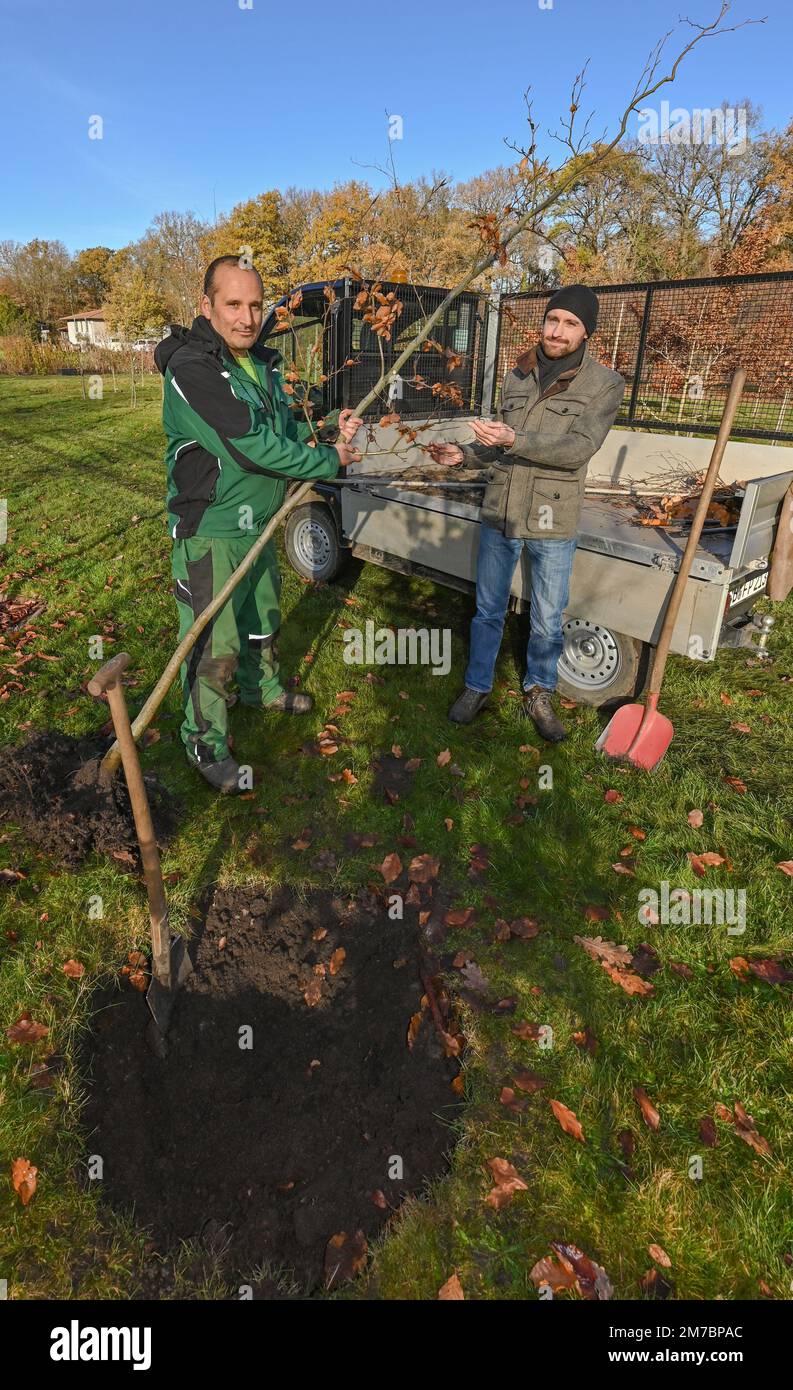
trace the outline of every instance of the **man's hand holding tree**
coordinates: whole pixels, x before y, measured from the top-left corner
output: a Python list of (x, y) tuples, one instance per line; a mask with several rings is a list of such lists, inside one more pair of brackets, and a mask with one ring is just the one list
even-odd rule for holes
[[(515, 432), (512, 428), (497, 421), (478, 419), (470, 422), (477, 441), (489, 447), (509, 448), (515, 441)], [(435, 441), (429, 445), (429, 451), (435, 463), (448, 466), (457, 466), (464, 461), (463, 449), (457, 444)]]
[(344, 468), (355, 462), (359, 462), (362, 456), (360, 450), (352, 446), (352, 440), (359, 429), (363, 427), (364, 423), (362, 419), (354, 415), (352, 409), (347, 408), (340, 411), (338, 424), (340, 439), (334, 446), (339, 456), (340, 467)]

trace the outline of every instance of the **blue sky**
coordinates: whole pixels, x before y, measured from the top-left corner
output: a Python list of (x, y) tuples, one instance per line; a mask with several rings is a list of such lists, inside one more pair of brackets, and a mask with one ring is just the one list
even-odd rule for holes
[[(3, 177), (0, 207), (0, 239), (60, 238), (72, 250), (99, 243), (117, 247), (140, 236), (158, 211), (191, 209), (205, 219), (271, 187), (328, 187), (356, 176), (381, 186), (383, 175), (361, 166), (387, 163), (387, 112), (403, 116), (403, 139), (392, 143), (398, 175), (403, 179), (442, 169), (457, 181), (505, 161), (504, 136), (521, 140), (526, 129), (522, 93), (530, 85), (543, 127), (556, 127), (576, 71), (590, 58), (582, 110), (595, 112), (592, 131), (613, 130), (652, 44), (684, 13), (699, 23), (711, 21), (720, 0), (610, 0), (552, 0), (501, 1), (497, 6), (473, 0), (404, 0), (376, 5), (370, 0), (300, 0), (296, 5), (252, 0), (0, 0), (3, 46), (0, 62), (0, 103)], [(750, 100), (762, 106), (768, 125), (783, 128), (792, 116), (790, 56), (793, 51), (793, 0), (734, 0), (729, 23), (767, 15), (766, 23), (708, 40), (685, 62), (675, 84), (655, 97), (689, 109)], [(103, 139), (88, 139), (89, 116), (103, 117)]]

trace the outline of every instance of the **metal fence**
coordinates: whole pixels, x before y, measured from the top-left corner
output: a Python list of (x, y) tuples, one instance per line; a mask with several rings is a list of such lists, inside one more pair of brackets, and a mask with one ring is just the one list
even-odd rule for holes
[[(587, 344), (593, 356), (622, 374), (629, 385), (616, 424), (664, 432), (716, 434), (732, 371), (739, 365), (747, 370), (747, 383), (733, 432), (747, 438), (793, 441), (793, 272), (593, 287), (601, 301), (597, 331)], [(493, 398), (494, 405), (504, 376), (525, 349), (537, 342), (549, 291), (502, 295)]]
[[(461, 294), (446, 310), (428, 337), (435, 346), (415, 352), (401, 369), (390, 399), (386, 396), (364, 412), (369, 419), (394, 409), (404, 418), (420, 418), (431, 414), (446, 418), (483, 412), (484, 341), (488, 307), (485, 295), (469, 292)], [(339, 334), (353, 364), (341, 372), (341, 405), (356, 405), (403, 351), (423, 319), (438, 307), (448, 293), (448, 289), (382, 282), (382, 293), (394, 291), (403, 308), (393, 327), (391, 341), (378, 337), (364, 320), (365, 308), (355, 309), (355, 300), (361, 285), (352, 284), (343, 297), (344, 326)], [(418, 376), (426, 385), (415, 383)]]

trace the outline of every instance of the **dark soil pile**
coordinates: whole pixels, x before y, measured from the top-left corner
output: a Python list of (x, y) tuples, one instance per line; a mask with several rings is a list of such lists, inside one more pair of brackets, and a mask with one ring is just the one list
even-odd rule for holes
[[(319, 891), (302, 900), (290, 890), (216, 890), (195, 952), (196, 969), (176, 998), (165, 1060), (158, 1060), (145, 1045), (148, 1011), (141, 995), (116, 995), (98, 1016), (89, 1062), (93, 1075), (87, 1112), (88, 1151), (104, 1157), (103, 1196), (115, 1206), (134, 1207), (136, 1221), (151, 1228), (159, 1251), (166, 1253), (181, 1239), (197, 1238), (221, 1258), (228, 1277), (246, 1279), (263, 1262), (289, 1273), (306, 1293), (325, 1282), (324, 1260), (331, 1236), (362, 1231), (370, 1242), (404, 1197), (444, 1171), (458, 1102), (451, 1084), (459, 1065), (446, 1057), (428, 1008), (422, 1009), (421, 951), (413, 912), (394, 922), (369, 889), (350, 900)], [(407, 1039), (411, 1018), (422, 1012), (412, 1048)]]
[[(0, 762), (0, 816), (20, 826), (29, 841), (68, 868), (80, 864), (93, 850), (138, 864), (139, 858), (131, 806), (121, 769), (108, 786), (99, 781), (99, 761), (110, 745), (110, 740), (76, 739), (55, 731), (36, 732), (27, 742), (3, 753)], [(165, 790), (151, 774), (144, 775), (157, 840), (163, 845), (173, 831), (175, 811)]]

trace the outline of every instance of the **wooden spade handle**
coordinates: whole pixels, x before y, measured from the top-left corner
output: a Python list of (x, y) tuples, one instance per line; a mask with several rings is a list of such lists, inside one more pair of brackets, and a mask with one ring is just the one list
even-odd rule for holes
[(124, 672), (130, 664), (131, 658), (129, 653), (121, 652), (104, 664), (88, 683), (87, 688), (88, 692), (94, 696), (99, 696), (108, 692), (111, 687), (118, 684)]
[[(105, 664), (88, 683), (89, 694), (96, 695), (107, 694), (121, 760), (129, 794), (144, 873), (148, 902), (151, 928), (153, 973), (166, 988), (170, 988), (170, 936), (167, 904), (157, 843), (137, 749), (130, 724), (121, 677), (131, 660), (129, 653), (122, 652)], [(109, 777), (103, 768), (101, 776)]]
[(656, 650), (649, 690), (649, 698), (657, 697), (660, 691), (669, 652), (672, 636), (682, 601), (683, 595), (700, 539), (707, 511), (710, 504), (722, 459), (746, 380), (746, 371), (739, 367), (733, 375), (718, 432), (696, 510), (664, 618)]

